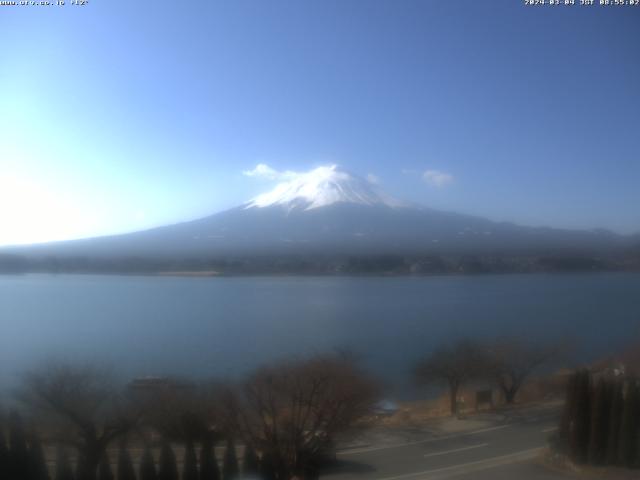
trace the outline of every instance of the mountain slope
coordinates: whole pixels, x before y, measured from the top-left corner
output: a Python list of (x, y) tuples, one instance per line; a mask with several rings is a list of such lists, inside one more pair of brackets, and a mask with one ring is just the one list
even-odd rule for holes
[(273, 190), (257, 197), (244, 205), (202, 219), (130, 234), (19, 248), (12, 251), (30, 255), (47, 256), (125, 257), (129, 256), (186, 258), (237, 255), (365, 255), (380, 254), (514, 255), (585, 254), (599, 254), (617, 250), (629, 244), (629, 238), (602, 231), (581, 231), (526, 227), (492, 221), (482, 218), (408, 205), (391, 197), (367, 181), (334, 166), (319, 168), (281, 183)]

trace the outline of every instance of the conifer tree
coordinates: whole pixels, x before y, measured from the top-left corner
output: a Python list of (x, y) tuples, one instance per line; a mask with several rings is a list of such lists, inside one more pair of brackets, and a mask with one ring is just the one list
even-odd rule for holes
[(105, 451), (102, 456), (98, 468), (98, 480), (114, 480), (114, 475), (112, 470), (111, 465), (110, 459), (107, 451)]
[(148, 445), (145, 445), (141, 460), (140, 466), (139, 475), (140, 480), (157, 480), (157, 473), (155, 463), (152, 452)]
[(220, 480), (220, 473), (218, 464), (213, 446), (213, 442), (209, 439), (205, 439), (202, 445), (200, 453), (200, 480)]
[(9, 460), (9, 453), (5, 438), (3, 429), (1, 424), (0, 426), (0, 478), (8, 478), (9, 473), (8, 469), (9, 465), (8, 466)]
[(275, 458), (272, 453), (268, 451), (263, 452), (260, 462), (260, 476), (261, 480), (276, 480), (277, 475), (276, 474), (277, 469), (276, 465)]
[(74, 476), (69, 457), (68, 452), (64, 447), (58, 446), (56, 450), (56, 458), (55, 471), (54, 480), (74, 480)]
[(78, 480), (89, 480), (88, 473), (87, 468), (88, 470), (86, 459), (82, 451), (78, 452), (75, 474), (75, 478)]
[(9, 476), (18, 479), (27, 479), (29, 474), (29, 469), (28, 465), (29, 459), (26, 436), (22, 419), (18, 412), (12, 411), (9, 415)]
[(179, 476), (176, 462), (176, 458), (169, 442), (165, 441), (161, 448), (159, 461), (158, 480), (178, 480)]
[(610, 409), (609, 404), (609, 391), (610, 393), (609, 383), (602, 378), (598, 383), (592, 395), (593, 400), (592, 405), (591, 420), (588, 453), (588, 460), (590, 464), (597, 465), (604, 463), (606, 452), (608, 417)]
[(231, 439), (227, 440), (223, 462), (223, 480), (234, 480), (238, 478), (239, 474), (239, 466), (234, 443)]
[(580, 463), (585, 463), (587, 459), (589, 441), (590, 421), (590, 401), (591, 397), (590, 378), (590, 373), (586, 370), (582, 370), (579, 374), (576, 381), (576, 395), (573, 418), (570, 435), (570, 455), (573, 461)]
[(29, 459), (28, 463), (29, 471), (29, 480), (48, 480), (50, 478), (42, 445), (37, 434), (32, 433), (29, 451)]
[(637, 450), (638, 444), (638, 427), (639, 423), (638, 418), (639, 411), (638, 406), (639, 397), (638, 390), (635, 379), (631, 379), (627, 384), (621, 423), (619, 446), (619, 460), (621, 464), (630, 468), (636, 465), (638, 454)]
[(606, 453), (606, 463), (610, 465), (614, 465), (618, 463), (619, 457), (619, 452), (618, 450), (622, 412), (624, 406), (623, 391), (623, 382), (619, 380), (616, 380), (613, 385), (612, 389), (613, 389), (610, 407), (608, 430), (608, 435)]
[(302, 477), (306, 480), (318, 480), (320, 475), (319, 474), (319, 469), (317, 463), (313, 458), (308, 461), (306, 461), (302, 467)]
[(257, 477), (259, 474), (259, 459), (252, 445), (247, 443), (244, 454), (243, 463), (243, 476), (248, 477)]
[(123, 442), (120, 446), (118, 453), (117, 476), (118, 480), (136, 480), (136, 476), (132, 460), (126, 445)]
[(192, 441), (188, 441), (185, 447), (185, 453), (183, 465), (183, 471), (182, 480), (198, 480), (198, 473), (197, 458), (194, 446)]

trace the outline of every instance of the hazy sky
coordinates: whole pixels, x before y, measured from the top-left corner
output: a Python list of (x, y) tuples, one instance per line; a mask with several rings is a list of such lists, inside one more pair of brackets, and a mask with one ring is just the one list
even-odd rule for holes
[(273, 169), (303, 171), (322, 164), (337, 163), (361, 175), (373, 175), (388, 192), (400, 198), (440, 208), (529, 224), (590, 228), (600, 226), (623, 232), (640, 231), (640, 7), (525, 7), (521, 1), (300, 0), (158, 1), (91, 0), (86, 7), (72, 6), (68, 0), (65, 7), (0, 7), (0, 245), (128, 231), (198, 217), (233, 206), (272, 186), (273, 180), (241, 174), (261, 163)]

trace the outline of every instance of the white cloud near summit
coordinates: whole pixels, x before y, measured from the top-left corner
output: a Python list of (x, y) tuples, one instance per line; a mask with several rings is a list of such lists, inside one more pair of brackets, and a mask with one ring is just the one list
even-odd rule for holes
[(426, 170), (422, 175), (423, 180), (429, 185), (435, 187), (441, 188), (446, 186), (452, 183), (454, 179), (453, 175), (448, 173), (437, 170)]
[(380, 178), (377, 176), (371, 173), (370, 173), (366, 175), (366, 179), (370, 184), (375, 185), (379, 185), (380, 183)]
[(278, 171), (268, 165), (263, 163), (259, 163), (252, 169), (243, 171), (242, 174), (249, 177), (262, 178), (270, 180), (282, 180), (291, 179), (297, 177), (299, 174), (295, 172), (287, 170), (288, 171)]

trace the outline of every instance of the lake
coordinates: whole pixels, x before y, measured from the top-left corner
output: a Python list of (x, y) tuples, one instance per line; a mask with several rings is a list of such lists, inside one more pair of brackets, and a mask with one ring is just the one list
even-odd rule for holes
[(144, 375), (177, 375), (236, 378), (266, 361), (285, 356), (324, 352), (336, 348), (348, 348), (360, 354), (364, 366), (384, 378), (390, 386), (404, 392), (409, 383), (412, 364), (439, 344), (460, 336), (524, 335), (536, 340), (563, 335), (578, 337), (582, 357), (595, 358), (621, 346), (640, 335), (640, 274), (603, 273), (599, 274), (565, 274), (404, 277), (231, 277), (207, 278), (69, 275), (0, 276), (0, 384), (12, 384), (25, 369), (49, 359), (86, 360), (111, 364), (123, 378)]

